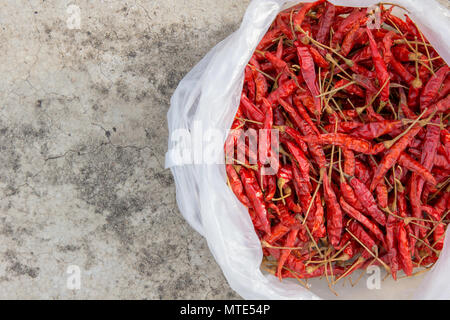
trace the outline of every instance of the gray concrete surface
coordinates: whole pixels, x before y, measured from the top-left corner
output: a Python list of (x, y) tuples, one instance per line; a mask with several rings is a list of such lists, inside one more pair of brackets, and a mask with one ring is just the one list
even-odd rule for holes
[[(211, 47), (237, 28), (249, 0), (134, 0), (130, 1), (108, 0), (3, 0), (0, 7), (0, 298), (89, 299), (231, 299), (240, 298), (230, 288), (210, 253), (205, 241), (184, 222), (175, 203), (175, 191), (170, 171), (164, 169), (167, 135), (166, 117), (170, 97), (179, 81)], [(81, 274), (80, 290), (70, 290), (67, 285), (71, 265), (79, 266)]]
[[(237, 28), (249, 1), (220, 0), (170, 0), (166, 1), (138, 0), (129, 1), (97, 0), (46, 1), (42, 0), (7, 0), (0, 3), (0, 292), (0, 298), (89, 299), (111, 298), (132, 299), (230, 299), (239, 298), (230, 288), (210, 253), (205, 241), (186, 224), (175, 203), (175, 189), (170, 171), (164, 169), (164, 157), (167, 146), (166, 114), (169, 106), (169, 99), (179, 81), (211, 47)], [(80, 266), (81, 284), (79, 290), (69, 290), (67, 285), (69, 265)]]

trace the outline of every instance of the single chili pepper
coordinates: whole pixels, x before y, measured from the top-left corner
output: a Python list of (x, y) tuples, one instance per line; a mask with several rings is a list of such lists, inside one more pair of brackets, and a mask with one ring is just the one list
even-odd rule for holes
[(379, 164), (376, 170), (369, 189), (373, 191), (383, 178), (388, 171), (394, 164), (398, 159), (400, 155), (406, 148), (414, 136), (421, 130), (421, 126), (414, 126), (410, 131), (400, 138), (385, 154), (383, 158)]
[[(309, 175), (310, 167), (309, 163), (305, 155), (301, 149), (299, 148), (293, 143), (288, 140), (285, 140), (281, 143), (285, 144), (295, 160), (297, 161), (298, 165), (299, 168), (304, 181), (307, 183), (309, 188), (311, 189), (310, 179)], [(294, 171), (295, 173), (295, 168)]]
[(409, 17), (406, 13), (405, 16), (405, 21), (408, 28), (408, 32), (415, 37), (419, 39), (420, 39), (420, 34), (414, 23)]
[(341, 237), (343, 225), (342, 221), (343, 217), (341, 209), (337, 200), (336, 194), (331, 187), (330, 183), (325, 170), (323, 170), (323, 181), (324, 197), (327, 209), (327, 229), (328, 235), (330, 242), (333, 246), (338, 246)]
[(297, 108), (297, 110), (301, 116), (318, 135), (320, 134), (320, 133), (316, 126), (310, 117), (303, 105), (301, 101), (301, 96), (299, 95), (294, 95), (293, 100), (294, 104)]
[(385, 120), (380, 122), (371, 122), (365, 124), (353, 131), (353, 132), (349, 135), (368, 140), (372, 140), (402, 127), (404, 122), (397, 120)]
[(300, 148), (303, 152), (303, 153), (307, 153), (308, 151), (308, 147), (306, 143), (300, 133), (296, 130), (290, 127), (286, 126), (287, 127), (283, 127), (284, 132), (281, 132), (281, 138), (285, 140), (289, 140), (288, 137), (292, 138), (295, 142)]
[(259, 50), (263, 50), (272, 45), (273, 44), (273, 40), (277, 38), (282, 32), (280, 28), (274, 28), (266, 33), (258, 45), (256, 49)]
[(376, 191), (377, 199), (378, 203), (381, 208), (386, 208), (388, 204), (388, 194), (387, 187), (384, 181), (381, 181), (377, 186), (375, 190)]
[(318, 50), (311, 46), (308, 46), (311, 56), (314, 62), (317, 66), (322, 68), (327, 69), (329, 68), (329, 63), (321, 54)]
[(389, 263), (391, 270), (392, 277), (393, 277), (395, 281), (397, 277), (396, 274), (399, 269), (399, 265), (397, 257), (397, 247), (396, 230), (395, 232), (396, 226), (396, 219), (393, 215), (389, 215), (387, 220), (386, 229), (386, 248), (388, 252), (389, 259)]
[(368, 167), (361, 161), (355, 158), (355, 177), (356, 177), (363, 183), (368, 186), (371, 180), (371, 173)]
[(267, 217), (267, 210), (264, 201), (262, 192), (260, 188), (252, 171), (242, 167), (240, 170), (241, 179), (245, 189), (247, 197), (248, 197), (263, 227), (263, 231), (269, 234), (271, 233), (269, 221)]
[[(278, 260), (277, 274), (280, 280), (282, 279), (281, 274), (281, 272), (286, 261), (292, 250), (288, 249), (281, 249), (281, 254)], [(297, 228), (293, 228), (289, 233), (284, 244), (285, 247), (293, 247), (295, 243), (299, 229)]]
[(354, 74), (352, 78), (356, 83), (357, 84), (362, 87), (368, 91), (368, 93), (372, 94), (378, 91), (375, 86), (373, 82), (373, 79), (367, 76), (360, 74)]
[(244, 193), (244, 189), (240, 179), (234, 168), (232, 164), (226, 164), (226, 170), (230, 185), (231, 188), (234, 193), (241, 203), (248, 207), (251, 207), (250, 201)]
[(312, 188), (308, 182), (310, 181), (305, 180), (303, 176), (297, 166), (293, 165), (294, 183), (294, 187), (298, 198), (302, 208), (302, 212), (306, 215), (307, 209), (310, 205), (312, 198), (310, 193)]
[(359, 87), (353, 84), (349, 85), (346, 84), (350, 83), (350, 81), (346, 79), (341, 79), (335, 83), (334, 89), (336, 89), (344, 86), (347, 85), (343, 90), (344, 90), (349, 93), (361, 97), (365, 97), (365, 94), (363, 90)]
[(398, 250), (399, 256), (403, 270), (407, 276), (411, 276), (413, 268), (411, 256), (409, 249), (408, 241), (405, 228), (403, 221), (399, 221), (398, 223), (397, 221), (397, 232), (398, 246)]
[[(370, 78), (374, 78), (375, 76), (375, 72), (371, 71), (359, 64), (356, 63), (355, 62), (351, 68), (351, 70), (355, 73), (353, 76), (354, 79), (356, 75), (361, 75)], [(362, 30), (364, 29), (359, 29)]]
[[(350, 222), (349, 227), (350, 232), (369, 250), (373, 253), (377, 250), (377, 246), (375, 241), (364, 229), (357, 221), (354, 220)], [(366, 251), (368, 250), (364, 250), (362, 254), (363, 257), (367, 259), (373, 257)]]
[(390, 65), (395, 73), (401, 77), (409, 86), (412, 86), (415, 79), (415, 77), (398, 61), (394, 58), (392, 56), (392, 58), (390, 61)]
[(288, 26), (283, 20), (281, 17), (281, 15), (280, 14), (276, 20), (276, 22), (281, 31), (288, 39), (292, 40), (294, 39), (294, 35), (293, 35), (291, 30)]
[(415, 109), (419, 104), (420, 88), (421, 90), (422, 84), (420, 81), (419, 84), (416, 80), (418, 79), (415, 79), (411, 84), (408, 91), (407, 102), (408, 106), (411, 108)]
[(291, 80), (287, 81), (284, 83), (274, 91), (270, 93), (268, 97), (268, 101), (273, 104), (277, 102), (279, 99), (283, 99), (290, 96), (295, 91), (296, 87), (295, 81), (291, 79)]
[(274, 54), (269, 51), (264, 51), (266, 52), (262, 52), (263, 56), (271, 63), (278, 73), (279, 73), (285, 70), (287, 66), (287, 63), (276, 55), (277, 54)]
[(321, 0), (314, 2), (310, 3), (306, 3), (303, 5), (295, 16), (293, 20), (294, 26), (297, 29), (295, 30), (300, 30), (297, 28), (301, 28), (301, 26), (306, 15), (308, 11), (312, 9), (312, 8), (321, 4), (325, 2), (325, 0)]
[(311, 233), (312, 233), (314, 237), (321, 238), (325, 237), (326, 235), (326, 230), (324, 222), (324, 209), (322, 203), (321, 197), (320, 196), (316, 196), (314, 200), (315, 208), (316, 209), (313, 216), (313, 225), (311, 229)]
[(259, 133), (259, 137), (258, 150), (260, 163), (264, 164), (268, 163), (271, 156), (272, 151), (271, 144), (271, 134), (270, 130), (272, 129), (273, 125), (273, 116), (272, 105), (266, 100), (268, 99), (263, 98), (263, 102), (265, 110), (265, 115), (263, 125), (263, 129)]
[(245, 70), (245, 75), (244, 79), (245, 83), (247, 86), (248, 91), (247, 95), (251, 102), (255, 103), (256, 93), (256, 88), (253, 76), (253, 73), (250, 67), (246, 65)]
[(264, 175), (265, 184), (267, 185), (267, 188), (265, 192), (265, 201), (270, 201), (274, 196), (276, 192), (277, 184), (276, 176), (272, 175)]
[(443, 168), (448, 171), (450, 170), (450, 164), (446, 157), (443, 156), (439, 154), (437, 154), (435, 155), (434, 166), (438, 167)]
[(353, 152), (349, 149), (344, 147), (342, 150), (344, 158), (344, 172), (348, 175), (353, 176), (355, 175), (356, 165), (355, 157)]
[(241, 96), (241, 105), (243, 109), (243, 111), (249, 119), (255, 120), (256, 121), (263, 122), (264, 120), (264, 113), (252, 103), (244, 93), (242, 93)]
[(345, 232), (347, 233), (344, 233), (341, 239), (340, 243), (338, 247), (336, 247), (337, 250), (341, 250), (347, 243), (349, 243), (343, 250), (343, 255), (346, 255), (347, 260), (351, 259), (354, 255), (355, 256), (358, 251), (358, 245), (356, 241), (351, 237), (349, 233)]
[(379, 209), (375, 200), (372, 194), (366, 186), (358, 179), (352, 176), (349, 181), (350, 184), (353, 188), (357, 197), (360, 202), (364, 207), (368, 214), (378, 223), (383, 226), (386, 224), (386, 217), (383, 212)]
[(277, 49), (275, 54), (277, 58), (283, 60), (284, 45), (283, 44), (283, 38), (280, 38), (278, 42)]
[[(354, 130), (364, 125), (362, 122), (356, 121), (349, 121), (345, 122), (338, 120), (337, 131), (337, 133), (350, 133)], [(330, 124), (324, 126), (325, 131), (329, 132), (333, 132), (335, 129), (335, 124), (332, 123), (337, 121), (335, 119), (335, 121), (330, 121), (329, 120)]]
[(429, 183), (433, 185), (436, 185), (436, 180), (430, 171), (429, 171), (422, 165), (418, 162), (412, 158), (406, 153), (402, 152), (399, 157), (398, 159), (398, 163), (405, 168), (417, 174), (427, 181)]
[(425, 85), (421, 93), (420, 98), (420, 105), (422, 111), (432, 103), (434, 99), (438, 92), (438, 91), (448, 74), (450, 74), (450, 67), (445, 65), (439, 69), (428, 81)]
[(339, 202), (341, 206), (342, 209), (351, 217), (359, 222), (375, 235), (375, 237), (383, 243), (385, 243), (385, 238), (383, 233), (378, 227), (378, 226), (361, 213), (354, 208), (349, 204), (341, 197)]
[(325, 9), (324, 13), (322, 15), (319, 20), (319, 27), (316, 36), (316, 40), (320, 43), (325, 44), (329, 37), (330, 30), (336, 14), (336, 7), (332, 4), (328, 2), (326, 2)]
[(406, 117), (410, 119), (414, 119), (416, 116), (414, 112), (408, 107), (406, 96), (404, 91), (403, 88), (399, 88), (399, 93), (400, 97), (399, 106), (401, 110)]
[(404, 21), (400, 18), (396, 16), (389, 13), (387, 16), (387, 18), (386, 23), (392, 27), (398, 27), (403, 34), (405, 34), (409, 32), (409, 28), (406, 22)]
[(314, 62), (310, 52), (306, 46), (300, 46), (298, 42), (296, 42), (297, 52), (303, 78), (310, 92), (314, 99), (315, 109), (314, 113), (318, 119), (322, 113), (320, 102), (320, 98), (316, 97), (319, 95), (319, 91), (316, 80), (316, 75), (315, 71)]
[(261, 103), (263, 97), (266, 97), (268, 93), (268, 84), (266, 78), (258, 71), (256, 69), (260, 70), (261, 68), (255, 57), (253, 56), (250, 60), (249, 64), (254, 66), (253, 72), (253, 76), (256, 88), (256, 94), (255, 99), (257, 103)]
[(284, 189), (283, 190), (284, 194), (290, 195), (285, 197), (286, 204), (290, 210), (296, 213), (300, 213), (303, 211), (301, 206), (298, 204), (294, 202), (294, 199), (292, 191), (290, 187), (286, 186), (282, 188)]
[(389, 82), (390, 78), (387, 69), (386, 65), (378, 50), (377, 45), (373, 36), (370, 29), (366, 29), (369, 39), (369, 43), (372, 54), (372, 58), (375, 68), (380, 87), (384, 86), (380, 94), (381, 100), (385, 102), (389, 101)]
[(440, 89), (438, 90), (438, 94), (436, 98), (436, 101), (438, 101), (445, 97), (446, 96), (450, 93), (450, 77), (447, 77)]
[(369, 141), (351, 136), (346, 134), (338, 133), (330, 133), (328, 134), (323, 134), (319, 136), (309, 136), (304, 138), (306, 142), (311, 141), (316, 143), (325, 144), (329, 144), (333, 145), (347, 148), (356, 152), (367, 154), (374, 154), (378, 153), (378, 150), (375, 150), (373, 145)]
[(439, 113), (444, 113), (450, 110), (450, 95), (447, 95), (446, 97), (440, 100), (434, 104), (429, 107), (428, 110), (426, 110), (423, 116), (425, 118), (434, 113), (438, 114)]
[(345, 36), (343, 41), (342, 44), (340, 53), (345, 57), (349, 54), (353, 47), (355, 43), (355, 39), (357, 38), (360, 27), (359, 21), (357, 21)]

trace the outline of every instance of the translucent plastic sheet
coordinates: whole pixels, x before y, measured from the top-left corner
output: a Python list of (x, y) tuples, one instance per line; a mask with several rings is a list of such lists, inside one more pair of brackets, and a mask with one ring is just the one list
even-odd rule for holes
[[(174, 150), (181, 148), (176, 136), (180, 130), (194, 131), (194, 127), (200, 124), (204, 131), (217, 128), (225, 130), (230, 127), (238, 107), (240, 93), (242, 89), (244, 69), (254, 50), (276, 16), (282, 10), (301, 1), (263, 0), (253, 0), (248, 7), (239, 29), (213, 48), (182, 80), (171, 99), (171, 105), (168, 115), (169, 139), (169, 150), (166, 156), (166, 167), (171, 168), (175, 180), (178, 206), (182, 214), (192, 227), (206, 238), (210, 249), (230, 285), (238, 294), (247, 299), (306, 299), (337, 298), (328, 289), (326, 280), (313, 279), (309, 290), (289, 279), (281, 282), (273, 276), (261, 271), (262, 250), (246, 208), (239, 202), (227, 186), (225, 168), (223, 164), (223, 146), (225, 135), (215, 142), (215, 149), (210, 164), (199, 162), (195, 164), (188, 163), (181, 165), (174, 155)], [(390, 278), (382, 282), (380, 289), (369, 290), (363, 280), (356, 286), (337, 287), (340, 299), (386, 299), (431, 298), (450, 299), (450, 236), (448, 230), (446, 240), (440, 259), (433, 269), (422, 276), (394, 281)], [(450, 43), (446, 40), (450, 32), (450, 12), (436, 1), (410, 0), (389, 1), (407, 8), (411, 18), (415, 21), (431, 43), (446, 61), (450, 62)], [(368, 7), (379, 2), (369, 0), (331, 1), (335, 5)], [(393, 12), (401, 16), (401, 10)], [(205, 147), (211, 141), (204, 141)]]

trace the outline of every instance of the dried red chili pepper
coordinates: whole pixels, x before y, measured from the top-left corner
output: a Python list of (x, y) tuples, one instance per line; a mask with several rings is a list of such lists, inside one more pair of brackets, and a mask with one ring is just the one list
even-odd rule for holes
[(263, 231), (269, 234), (271, 233), (269, 220), (268, 219), (266, 206), (264, 202), (263, 194), (260, 188), (252, 171), (245, 168), (241, 168), (239, 173), (246, 192), (246, 194), (262, 225)]
[(366, 29), (367, 34), (369, 38), (369, 45), (372, 53), (372, 57), (376, 72), (377, 78), (378, 79), (380, 88), (383, 87), (380, 95), (382, 101), (387, 102), (389, 99), (389, 83), (390, 78), (387, 69), (386, 65), (378, 50), (378, 48), (370, 29)]
[(339, 204), (335, 193), (331, 187), (330, 183), (325, 170), (324, 169), (323, 178), (324, 197), (327, 208), (327, 216), (326, 214), (327, 222), (327, 229), (328, 235), (330, 242), (333, 246), (338, 246), (341, 237), (343, 226), (343, 218), (342, 211)]

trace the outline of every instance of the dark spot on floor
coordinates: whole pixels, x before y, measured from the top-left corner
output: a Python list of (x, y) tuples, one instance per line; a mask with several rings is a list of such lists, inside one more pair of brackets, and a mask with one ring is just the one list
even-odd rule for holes
[(37, 278), (39, 274), (40, 270), (39, 266), (34, 268), (26, 265), (25, 265), (19, 262), (16, 262), (6, 270), (16, 273), (18, 275), (26, 275), (32, 278)]

